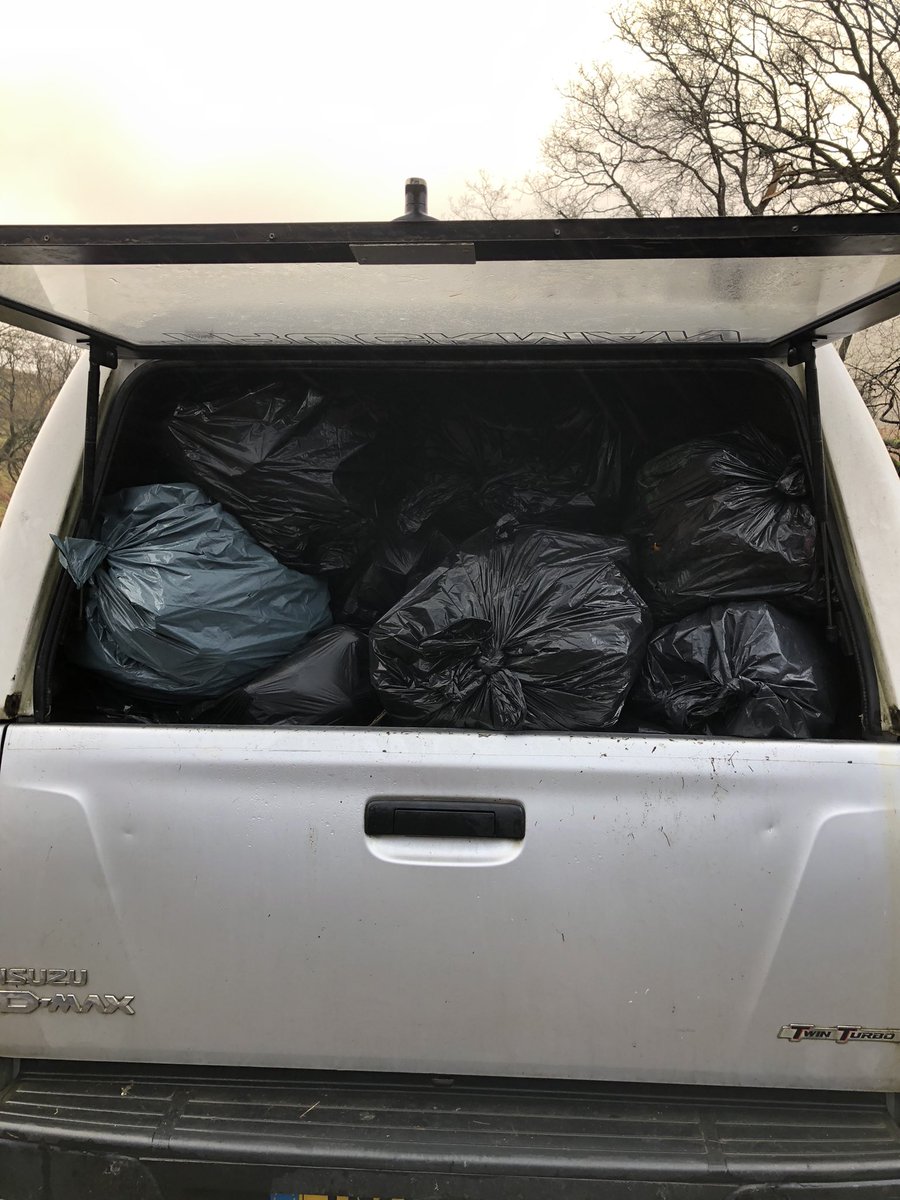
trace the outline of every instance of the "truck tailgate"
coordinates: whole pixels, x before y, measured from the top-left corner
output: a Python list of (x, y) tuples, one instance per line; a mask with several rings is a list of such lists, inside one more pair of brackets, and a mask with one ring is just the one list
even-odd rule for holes
[[(0, 1024), (5, 1056), (255, 1066), (881, 1090), (900, 1090), (900, 748), (878, 744), (725, 742), (628, 736), (508, 735), (422, 731), (82, 727), (20, 724), (7, 728), (0, 770)], [(364, 808), (372, 797), (519, 801), (526, 811), (525, 838), (368, 836)]]

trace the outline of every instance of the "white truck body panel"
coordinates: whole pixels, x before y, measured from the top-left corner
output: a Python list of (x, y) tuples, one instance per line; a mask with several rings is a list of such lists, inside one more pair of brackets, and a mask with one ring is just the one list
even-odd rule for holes
[(883, 729), (900, 733), (900, 480), (871, 417), (843, 362), (831, 345), (817, 352), (822, 423), (830, 477), (830, 503), (839, 520), (842, 542), (850, 560), (856, 590), (865, 612), (880, 685)]
[[(506, 735), (437, 731), (16, 726), (6, 730), (0, 807), (0, 939), (6, 964), (87, 970), (86, 986), (31, 986), (31, 993), (130, 996), (134, 1011), (0, 1013), (7, 1055), (720, 1084), (900, 1090), (900, 1046), (889, 1044), (792, 1043), (777, 1035), (788, 1024), (900, 1026), (900, 747), (873, 744), (775, 743), (581, 735)], [(367, 798), (383, 795), (515, 799), (525, 805), (528, 829), (522, 842), (366, 837), (362, 819)]]

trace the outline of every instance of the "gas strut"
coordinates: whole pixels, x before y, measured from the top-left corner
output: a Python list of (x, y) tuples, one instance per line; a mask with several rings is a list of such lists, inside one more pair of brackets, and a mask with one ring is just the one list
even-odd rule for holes
[(837, 641), (837, 631), (834, 621), (829, 545), (829, 504), (825, 450), (822, 428), (815, 345), (813, 340), (809, 340), (791, 348), (787, 360), (792, 366), (802, 363), (804, 370), (810, 452), (811, 477), (817, 524), (817, 545), (819, 558), (822, 565), (826, 612), (826, 635), (829, 641)]
[(82, 475), (82, 500), (78, 531), (80, 537), (90, 537), (96, 505), (96, 457), (100, 393), (100, 367), (115, 368), (118, 364), (117, 352), (114, 346), (91, 339), (89, 343), (89, 366), (85, 418), (85, 430)]

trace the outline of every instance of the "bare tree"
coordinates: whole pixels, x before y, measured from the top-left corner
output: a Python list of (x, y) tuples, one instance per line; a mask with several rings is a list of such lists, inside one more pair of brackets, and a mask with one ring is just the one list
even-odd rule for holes
[(75, 363), (79, 353), (74, 347), (32, 334), (14, 327), (0, 325), (0, 471), (13, 485), (18, 478), (35, 437), (56, 395)]
[[(712, 215), (886, 211), (900, 209), (900, 0), (630, 0), (615, 19), (618, 35), (638, 65), (627, 74), (607, 62), (584, 67), (563, 92), (565, 111), (542, 144), (543, 169), (520, 184), (538, 213), (551, 217)], [(896, 324), (842, 346), (848, 367), (886, 437), (900, 439), (900, 328)], [(466, 197), (472, 215), (493, 216), (483, 187), (469, 185)], [(491, 194), (508, 195), (511, 188), (491, 181)]]
[(556, 215), (732, 215), (737, 213), (875, 211), (900, 207), (900, 0), (638, 0), (615, 18), (619, 37), (643, 62), (643, 70), (623, 76), (604, 64), (583, 68), (565, 92), (566, 110), (543, 144), (544, 169), (529, 182), (541, 210)]
[(481, 168), (475, 180), (466, 179), (464, 192), (458, 197), (451, 197), (449, 206), (452, 216), (462, 220), (481, 219), (485, 218), (500, 220), (509, 219), (513, 214), (514, 201), (509, 185), (495, 182), (487, 171)]

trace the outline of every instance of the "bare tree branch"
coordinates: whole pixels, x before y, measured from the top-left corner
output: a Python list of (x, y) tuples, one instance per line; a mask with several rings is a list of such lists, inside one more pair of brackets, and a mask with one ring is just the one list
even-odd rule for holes
[(458, 197), (451, 197), (450, 204), (451, 214), (459, 219), (465, 220), (482, 219), (509, 219), (512, 214), (512, 199), (508, 186), (502, 183), (496, 184), (486, 170), (481, 168), (475, 180), (465, 180), (465, 191)]
[[(900, 0), (627, 0), (615, 19), (618, 36), (643, 64), (627, 75), (602, 62), (584, 66), (563, 93), (564, 111), (542, 144), (543, 167), (522, 185), (536, 211), (555, 217), (705, 215), (870, 212), (900, 209)], [(894, 356), (878, 339), (855, 339), (846, 360), (871, 409), (883, 424), (896, 421), (900, 391), (900, 344)]]

